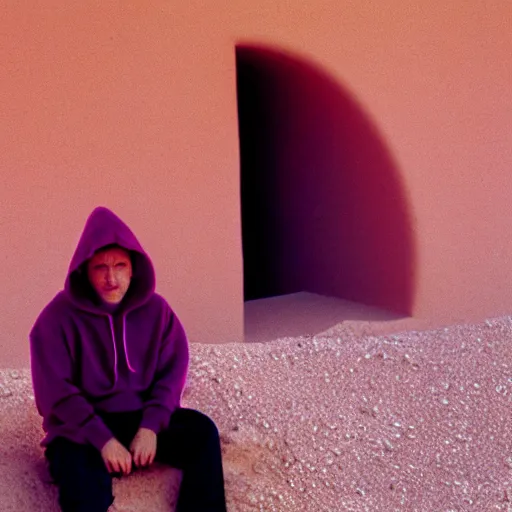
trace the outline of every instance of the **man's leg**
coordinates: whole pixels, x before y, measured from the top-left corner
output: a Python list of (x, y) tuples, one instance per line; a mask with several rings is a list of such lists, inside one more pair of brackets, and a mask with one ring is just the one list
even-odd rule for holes
[(226, 508), (223, 471), (219, 434), (216, 425), (209, 417), (198, 411), (184, 408), (179, 408), (171, 417), (168, 428), (158, 435), (156, 460), (182, 470), (183, 474), (177, 505), (177, 512), (226, 512)]
[(49, 462), (49, 471), (59, 490), (59, 504), (63, 512), (106, 512), (114, 500), (112, 492), (112, 479), (106, 467), (99, 451), (91, 445), (79, 444), (64, 438), (58, 437), (52, 441), (46, 450), (45, 455)]

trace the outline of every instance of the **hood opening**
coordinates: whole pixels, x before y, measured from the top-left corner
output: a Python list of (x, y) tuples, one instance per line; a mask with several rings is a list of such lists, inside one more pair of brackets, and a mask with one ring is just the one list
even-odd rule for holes
[(94, 312), (104, 312), (103, 302), (90, 283), (87, 274), (87, 262), (98, 250), (116, 246), (123, 248), (130, 254), (133, 272), (129, 288), (120, 305), (123, 310), (132, 309), (145, 303), (155, 291), (155, 275), (152, 262), (129, 227), (111, 211), (103, 207), (98, 207), (92, 212), (87, 221), (70, 264), (65, 284), (65, 291), (72, 302), (79, 307)]

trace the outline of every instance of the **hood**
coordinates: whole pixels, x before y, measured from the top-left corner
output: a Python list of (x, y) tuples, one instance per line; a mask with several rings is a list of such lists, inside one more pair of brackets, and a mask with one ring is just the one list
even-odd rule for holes
[(88, 280), (85, 264), (94, 254), (97, 250), (107, 245), (116, 244), (129, 251), (132, 259), (133, 273), (129, 288), (121, 304), (122, 309), (126, 311), (140, 306), (149, 300), (155, 290), (155, 274), (152, 262), (131, 230), (123, 221), (110, 210), (104, 207), (96, 207), (88, 218), (71, 261), (66, 278), (64, 290), (70, 301), (79, 308), (95, 313), (105, 312), (101, 302)]

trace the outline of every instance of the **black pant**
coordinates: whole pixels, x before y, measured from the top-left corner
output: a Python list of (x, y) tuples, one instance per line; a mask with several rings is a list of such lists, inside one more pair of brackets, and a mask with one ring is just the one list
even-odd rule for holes
[[(195, 410), (180, 408), (172, 415), (167, 429), (158, 434), (155, 460), (182, 470), (183, 474), (177, 505), (177, 512), (226, 512), (223, 471), (219, 435), (215, 423), (207, 416)], [(63, 512), (106, 512), (114, 500), (112, 492), (112, 477), (108, 472), (100, 452), (92, 445), (78, 444), (59, 436), (51, 442), (45, 451), (45, 455), (49, 462), (50, 473), (59, 489), (59, 504)], [(138, 429), (142, 416), (142, 411), (100, 414), (104, 421), (118, 440), (128, 448)]]

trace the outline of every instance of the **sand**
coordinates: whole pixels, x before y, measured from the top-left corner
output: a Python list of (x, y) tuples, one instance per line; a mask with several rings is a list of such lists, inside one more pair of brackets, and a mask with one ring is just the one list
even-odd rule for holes
[[(264, 343), (210, 345), (198, 343), (191, 344), (191, 367), (182, 405), (203, 411), (216, 421), (221, 435), (229, 512), (276, 511), (290, 512), (363, 511), (512, 511), (512, 316), (471, 324), (422, 331), (410, 330), (399, 333), (386, 333), (386, 328), (375, 323), (356, 322), (339, 324), (322, 334), (281, 339)], [(29, 368), (0, 370), (0, 429), (3, 447), (0, 462), (0, 511), (56, 511), (56, 488), (48, 483), (39, 442), (42, 436), (41, 421), (34, 406)], [(172, 510), (169, 504), (175, 497), (180, 473), (157, 465), (150, 469), (115, 481), (113, 512), (160, 512)]]

